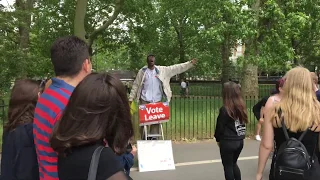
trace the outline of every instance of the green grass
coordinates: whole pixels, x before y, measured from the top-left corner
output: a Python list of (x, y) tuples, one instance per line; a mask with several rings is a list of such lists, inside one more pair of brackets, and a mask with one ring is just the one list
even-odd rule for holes
[[(193, 83), (189, 85), (189, 95), (192, 96), (213, 96), (217, 97), (221, 96), (222, 92), (221, 84), (205, 83)], [(275, 85), (264, 84), (260, 84), (259, 87), (259, 96), (262, 97), (267, 96), (271, 93), (269, 92), (275, 88)], [(180, 95), (180, 84), (176, 83), (171, 83), (171, 87), (173, 95)]]
[[(172, 83), (171, 86), (174, 96), (170, 104), (171, 112), (171, 120), (163, 125), (166, 139), (180, 140), (183, 139), (204, 139), (213, 137), (216, 120), (222, 103), (221, 96), (221, 84), (197, 83), (191, 83), (189, 87), (190, 91), (190, 98), (180, 98), (180, 85), (177, 83)], [(255, 129), (256, 121), (251, 110), (256, 100), (247, 99), (246, 102), (248, 110), (248, 114), (250, 122), (247, 127), (247, 134), (253, 134)], [(267, 96), (274, 87), (274, 85), (259, 85), (259, 97)], [(1, 101), (0, 103), (0, 119), (2, 124), (5, 120), (7, 115), (7, 107), (6, 105), (4, 111), (1, 107)], [(139, 132), (137, 117), (134, 117), (135, 128), (135, 132)], [(2, 143), (2, 127), (0, 127), (0, 146)], [(3, 98), (5, 100), (5, 104), (8, 105), (9, 95)], [(138, 138), (137, 134), (136, 138)]]
[[(164, 123), (163, 127), (164, 129), (165, 139), (179, 140), (188, 139), (204, 139), (213, 138), (216, 121), (217, 117), (219, 113), (219, 110), (222, 105), (222, 97), (194, 97), (186, 98), (174, 97), (170, 104), (171, 113), (171, 117), (169, 122)], [(255, 118), (252, 112), (252, 106), (255, 104), (256, 100), (252, 99), (247, 99), (246, 102), (249, 120), (249, 124), (247, 126), (247, 135), (253, 135), (254, 133), (257, 120)], [(134, 117), (134, 121), (137, 125), (137, 117)]]

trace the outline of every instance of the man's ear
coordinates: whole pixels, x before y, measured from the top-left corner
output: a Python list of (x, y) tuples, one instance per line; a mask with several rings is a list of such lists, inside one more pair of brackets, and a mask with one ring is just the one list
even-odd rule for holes
[(83, 63), (83, 67), (82, 65), (83, 70), (87, 73), (91, 72), (91, 67), (92, 69), (91, 65), (91, 61), (88, 59), (86, 59)]

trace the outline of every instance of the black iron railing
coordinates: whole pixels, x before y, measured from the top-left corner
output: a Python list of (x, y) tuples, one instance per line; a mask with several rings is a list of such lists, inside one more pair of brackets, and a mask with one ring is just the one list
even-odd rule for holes
[[(163, 124), (165, 139), (179, 140), (188, 139), (209, 139), (214, 137), (214, 133), (216, 122), (219, 112), (219, 110), (222, 105), (222, 97), (202, 96), (193, 96), (182, 98), (184, 97), (174, 96), (171, 101), (170, 104), (171, 117), (169, 121)], [(247, 125), (247, 135), (254, 135), (256, 127), (257, 121), (252, 111), (252, 108), (256, 103), (259, 99), (254, 97), (247, 97), (245, 100), (248, 114), (249, 122)], [(137, 114), (135, 114), (133, 118), (136, 127), (138, 127), (138, 123), (139, 123)]]
[[(167, 139), (177, 140), (190, 139), (206, 139), (213, 138), (216, 121), (219, 113), (219, 110), (222, 105), (222, 97), (204, 96), (194, 96), (186, 97), (174, 96), (170, 103), (170, 111), (171, 117), (169, 121), (163, 125), (165, 137)], [(247, 126), (247, 135), (253, 135), (254, 133), (257, 121), (254, 116), (252, 112), (252, 108), (259, 98), (249, 97), (245, 99), (248, 113), (249, 120), (249, 124)], [(4, 100), (0, 100), (0, 118), (2, 126), (3, 127), (7, 114), (7, 105)], [(135, 125), (139, 124), (137, 114), (133, 117)], [(134, 131), (138, 132), (138, 128)]]

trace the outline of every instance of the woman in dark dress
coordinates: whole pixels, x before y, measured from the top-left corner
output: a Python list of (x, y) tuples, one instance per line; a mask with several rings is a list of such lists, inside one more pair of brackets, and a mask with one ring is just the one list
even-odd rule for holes
[(53, 149), (59, 154), (58, 161), (58, 174), (60, 180), (87, 180), (92, 154), (100, 146), (105, 146), (101, 153), (97, 173), (97, 180), (127, 180), (116, 154), (120, 155), (125, 152), (130, 138), (133, 137), (133, 129), (128, 101), (125, 89), (121, 81), (108, 74), (102, 74), (92, 73), (85, 78), (75, 89), (63, 114), (60, 120), (54, 128), (50, 142)]
[[(285, 135), (281, 125), (282, 119), (287, 130), (289, 135), (289, 136), (298, 139), (303, 132), (307, 130), (307, 132), (301, 142), (305, 146), (308, 153), (312, 159), (313, 163), (310, 170), (305, 175), (306, 180), (320, 180), (320, 167), (317, 154), (315, 150), (318, 146), (318, 139), (320, 128), (320, 106), (313, 89), (310, 73), (307, 69), (300, 67), (295, 67), (286, 74), (283, 89), (283, 94), (280, 102), (276, 103), (271, 102), (266, 104), (266, 109), (271, 109), (265, 113), (265, 117), (263, 133), (264, 135), (260, 145), (258, 171), (256, 177), (257, 180), (261, 180), (262, 176), (269, 154), (273, 150), (274, 142), (275, 140), (275, 152), (279, 150), (280, 145), (286, 141)], [(272, 159), (270, 174), (269, 179), (276, 180), (273, 173), (276, 152)]]

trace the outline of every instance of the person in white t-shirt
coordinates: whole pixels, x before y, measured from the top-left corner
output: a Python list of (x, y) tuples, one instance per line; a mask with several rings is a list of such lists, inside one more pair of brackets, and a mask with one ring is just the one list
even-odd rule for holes
[(184, 96), (185, 98), (186, 94), (187, 84), (183, 78), (180, 85), (181, 87), (181, 96)]

